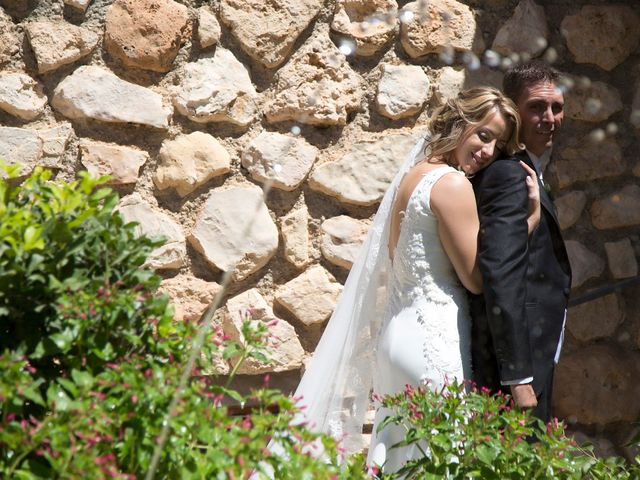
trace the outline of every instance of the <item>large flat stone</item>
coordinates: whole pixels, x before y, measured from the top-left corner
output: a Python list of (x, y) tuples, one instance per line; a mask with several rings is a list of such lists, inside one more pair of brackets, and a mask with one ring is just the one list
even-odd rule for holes
[(635, 51), (640, 43), (640, 30), (637, 26), (640, 22), (640, 17), (629, 5), (585, 5), (577, 14), (566, 16), (562, 21), (560, 30), (576, 63), (593, 63), (608, 72), (626, 60), (629, 55)]
[(242, 164), (249, 172), (253, 179), (262, 182), (271, 180), (273, 187), (287, 191), (296, 190), (305, 179), (312, 167), (318, 154), (318, 149), (308, 143), (304, 139), (278, 133), (263, 131), (254, 139), (242, 153)]
[(211, 264), (223, 271), (234, 270), (232, 275), (235, 280), (241, 280), (265, 266), (276, 252), (278, 245), (278, 231), (263, 200), (262, 190), (252, 185), (242, 185), (229, 188), (220, 188), (213, 190), (196, 219), (196, 223), (189, 237), (189, 243)]
[(560, 226), (563, 230), (569, 228), (575, 224), (581, 216), (587, 201), (587, 197), (585, 193), (581, 191), (572, 191), (561, 196), (555, 199), (554, 202), (557, 210), (557, 214)]
[(36, 59), (39, 73), (45, 73), (53, 71), (65, 65), (71, 64), (90, 54), (97, 45), (99, 38), (97, 34), (91, 30), (62, 21), (36, 21), (28, 24), (25, 30)]
[(374, 55), (383, 49), (395, 35), (397, 20), (396, 14), (398, 7), (396, 0), (340, 0), (336, 3), (336, 7), (331, 26), (332, 30), (355, 43), (357, 55), (368, 56)]
[(346, 125), (348, 114), (358, 108), (363, 94), (363, 83), (360, 77), (349, 65), (345, 57), (332, 42), (325, 38), (320, 37), (303, 46), (284, 67), (279, 70), (275, 86), (271, 94), (272, 98), (265, 107), (266, 120), (271, 123), (290, 120), (310, 125), (323, 126)]
[(587, 343), (596, 340), (611, 337), (622, 322), (624, 318), (624, 313), (618, 297), (615, 293), (612, 293), (589, 302), (573, 307), (568, 310), (567, 321), (567, 328), (575, 338), (582, 342)]
[(298, 268), (302, 268), (311, 262), (310, 251), (310, 241), (308, 228), (309, 220), (308, 207), (304, 204), (298, 208), (294, 209), (282, 218), (280, 226), (284, 244), (284, 253), (285, 259)]
[(59, 83), (54, 92), (52, 106), (63, 115), (72, 119), (95, 120), (108, 123), (132, 123), (164, 129), (168, 128), (172, 113), (172, 109), (163, 105), (163, 100), (161, 95), (147, 88), (124, 81), (108, 70), (97, 66), (82, 66)]
[[(293, 327), (285, 321), (276, 317), (268, 304), (257, 289), (250, 289), (228, 300), (223, 323), (225, 333), (232, 339), (244, 345), (245, 341), (241, 331), (243, 322), (247, 319), (251, 322), (262, 322), (268, 326), (268, 334), (265, 340), (265, 354), (269, 361), (265, 363), (253, 358), (247, 359), (238, 369), (239, 374), (262, 374), (272, 372), (280, 372), (301, 369), (304, 356), (304, 351)], [(231, 364), (235, 365), (237, 359), (231, 359)]]
[(640, 414), (640, 384), (637, 380), (639, 376), (640, 355), (636, 352), (625, 351), (614, 345), (604, 345), (590, 346), (562, 357), (555, 373), (554, 406), (555, 414), (561, 419), (565, 419), (572, 423), (588, 425), (604, 425), (616, 422), (635, 422)]
[(594, 123), (606, 120), (612, 115), (623, 109), (623, 105), (619, 91), (615, 87), (600, 81), (590, 82), (592, 81), (584, 82), (579, 79), (573, 79), (574, 85), (570, 92), (565, 96), (565, 115), (570, 118)]
[(44, 112), (47, 102), (47, 98), (43, 93), (42, 88), (39, 83), (27, 74), (18, 72), (14, 73), (0, 73), (0, 109), (12, 115), (24, 120), (30, 121), (36, 119)]
[(298, 0), (294, 1), (278, 0), (265, 1), (245, 0), (220, 0), (220, 15), (222, 22), (228, 26), (231, 32), (238, 40), (242, 49), (256, 61), (269, 68), (275, 68), (283, 62), (291, 51), (297, 38), (308, 26), (321, 9), (324, 2), (320, 0)]
[(186, 6), (172, 0), (115, 0), (108, 8), (106, 15), (104, 42), (106, 50), (114, 57), (120, 60), (125, 66), (160, 72), (166, 72), (170, 70), (181, 45), (186, 39), (189, 32), (189, 12)]
[(362, 245), (367, 235), (371, 222), (367, 220), (358, 220), (345, 215), (330, 218), (324, 221), (321, 226), (322, 234), (320, 246), (323, 256), (332, 263), (348, 270), (351, 268), (359, 253)]
[(394, 120), (414, 115), (420, 111), (429, 98), (430, 92), (430, 82), (428, 77), (421, 67), (414, 65), (399, 65), (383, 64), (381, 67), (382, 75), (377, 87), (376, 101), (379, 113)]
[(43, 143), (42, 149), (43, 153), (43, 158), (42, 165), (46, 167), (55, 168), (62, 168), (62, 163), (66, 149), (73, 133), (73, 128), (69, 122), (63, 122), (55, 124), (48, 128), (40, 129), (37, 132)]
[(631, 227), (640, 225), (640, 197), (640, 186), (634, 184), (623, 187), (617, 191), (595, 201), (591, 208), (591, 217), (593, 225), (598, 229), (607, 229)]
[(167, 294), (170, 298), (175, 310), (174, 317), (175, 321), (198, 322), (222, 287), (215, 282), (210, 282), (185, 274), (180, 274), (173, 277), (162, 280), (157, 292)]
[(329, 318), (335, 307), (338, 298), (342, 290), (342, 286), (321, 266), (316, 265), (311, 267), (297, 277), (283, 285), (276, 291), (275, 300), (298, 319), (304, 326), (311, 326), (323, 324)]
[[(583, 182), (618, 176), (626, 170), (626, 166), (622, 156), (622, 151), (615, 139), (607, 138), (601, 141), (594, 141), (588, 136), (578, 140), (575, 144), (561, 149), (560, 154), (555, 160), (559, 188), (565, 188), (576, 182)], [(588, 161), (592, 158), (596, 158), (600, 161)], [(601, 167), (606, 164), (606, 168)]]
[(146, 163), (149, 158), (148, 153), (139, 149), (120, 145), (94, 141), (84, 139), (80, 141), (79, 147), (81, 162), (93, 177), (111, 176), (109, 183), (119, 185), (137, 183), (139, 176), (139, 169)]
[(144, 265), (155, 269), (177, 269), (186, 265), (186, 243), (184, 234), (180, 226), (167, 214), (154, 207), (147, 202), (136, 192), (121, 199), (118, 210), (126, 222), (137, 222), (136, 234), (143, 235), (155, 240), (164, 239), (165, 243), (153, 251)]
[(412, 134), (389, 134), (380, 140), (364, 141), (354, 144), (348, 152), (338, 160), (326, 162), (316, 167), (310, 176), (309, 183), (311, 188), (329, 195), (344, 203), (366, 206), (373, 205), (380, 201), (391, 181), (419, 138), (419, 133)]
[(601, 275), (605, 267), (605, 263), (603, 259), (580, 242), (573, 240), (567, 240), (565, 243), (572, 271), (572, 288), (576, 288), (580, 286), (588, 280), (597, 277)]
[(549, 34), (544, 8), (536, 3), (532, 0), (520, 0), (512, 15), (500, 28), (495, 36), (491, 49), (503, 55), (508, 55), (512, 53), (521, 54), (525, 53), (533, 57), (540, 55), (547, 46)]
[(218, 47), (212, 57), (204, 57), (194, 62), (188, 63), (184, 68), (174, 95), (174, 105), (179, 112), (197, 123), (219, 122), (228, 122), (241, 126), (248, 126), (254, 119), (257, 114), (256, 92), (245, 66), (228, 50)]
[(432, 0), (426, 3), (426, 12), (423, 0), (417, 0), (404, 5), (403, 10), (413, 12), (413, 17), (410, 21), (402, 22), (400, 30), (402, 46), (411, 58), (418, 58), (428, 54), (437, 54), (445, 52), (447, 48), (461, 52), (482, 52), (484, 48), (481, 32), (477, 25), (473, 12), (468, 6), (455, 0)]
[(605, 242), (604, 246), (607, 256), (609, 269), (614, 279), (620, 279), (634, 277), (638, 274), (638, 265), (633, 247), (629, 238), (624, 238), (620, 240), (612, 242)]
[(221, 35), (221, 28), (219, 23), (215, 14), (209, 6), (203, 6), (198, 9), (198, 25), (197, 34), (201, 47), (206, 48), (215, 45), (219, 42)]
[(38, 134), (37, 131), (24, 128), (4, 127), (0, 126), (0, 158), (9, 165), (20, 165), (19, 176), (26, 176), (30, 174), (42, 157), (42, 153), (43, 143)]
[(231, 159), (226, 149), (212, 136), (203, 132), (193, 132), (187, 135), (181, 135), (172, 140), (164, 141), (160, 150), (158, 167), (154, 175), (154, 182), (158, 188), (162, 190), (170, 188), (174, 188), (181, 197), (189, 194), (213, 178), (229, 172)]

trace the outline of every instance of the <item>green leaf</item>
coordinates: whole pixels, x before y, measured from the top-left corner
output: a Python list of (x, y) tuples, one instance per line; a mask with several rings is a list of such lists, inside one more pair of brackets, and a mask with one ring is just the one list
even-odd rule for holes
[(29, 251), (35, 249), (40, 249), (44, 248), (45, 243), (40, 237), (41, 233), (41, 229), (35, 226), (31, 225), (26, 228), (24, 235), (24, 250)]
[(268, 364), (270, 360), (269, 359), (265, 354), (259, 351), (253, 351), (248, 355), (251, 357), (264, 364)]
[(493, 465), (494, 461), (498, 456), (500, 452), (499, 450), (487, 445), (478, 445), (475, 450), (475, 453), (478, 459), (484, 463), (489, 466)]
[(47, 390), (47, 402), (50, 408), (54, 409), (56, 411), (68, 411), (73, 405), (73, 403), (65, 391), (58, 385), (52, 383)]
[(92, 349), (92, 351), (96, 356), (104, 361), (109, 361), (113, 359), (114, 355), (114, 351), (113, 347), (111, 343), (107, 343), (103, 346)]
[(33, 353), (29, 356), (34, 359), (39, 359), (59, 352), (57, 346), (48, 338), (44, 338), (37, 343)]
[(214, 386), (211, 390), (217, 393), (221, 393), (231, 398), (240, 404), (245, 404), (246, 400), (240, 393), (234, 390), (221, 386)]
[(228, 360), (239, 355), (242, 350), (240, 346), (236, 343), (235, 342), (231, 342), (225, 346), (223, 353), (223, 359)]
[(93, 377), (89, 372), (85, 372), (78, 370), (74, 368), (71, 372), (71, 377), (76, 384), (83, 389), (88, 389), (92, 387), (94, 381)]
[(74, 382), (68, 379), (64, 378), (58, 378), (57, 381), (60, 385), (64, 387), (68, 393), (70, 393), (73, 397), (77, 397), (78, 393), (78, 390)]
[(77, 335), (70, 329), (66, 329), (62, 332), (50, 335), (49, 338), (58, 348), (61, 352), (65, 352), (69, 350)]
[(43, 398), (39, 390), (38, 385), (43, 382), (38, 382), (30, 386), (22, 391), (23, 396), (34, 403), (41, 406), (46, 406)]

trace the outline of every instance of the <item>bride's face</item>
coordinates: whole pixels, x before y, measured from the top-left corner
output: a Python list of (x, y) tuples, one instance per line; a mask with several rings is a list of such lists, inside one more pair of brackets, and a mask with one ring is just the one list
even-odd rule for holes
[(489, 165), (496, 158), (507, 143), (510, 137), (512, 127), (498, 111), (497, 113), (490, 114), (484, 122), (478, 125), (471, 125), (466, 128), (460, 143), (453, 152), (454, 160), (458, 168), (464, 172), (467, 176), (472, 175)]

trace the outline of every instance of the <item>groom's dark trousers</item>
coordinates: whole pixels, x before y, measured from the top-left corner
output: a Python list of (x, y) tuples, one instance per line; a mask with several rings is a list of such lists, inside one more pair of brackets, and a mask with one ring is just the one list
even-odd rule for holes
[(480, 223), (478, 254), (479, 265), (483, 278), (483, 295), (471, 295), (473, 378), (477, 385), (509, 393), (508, 383), (533, 377), (532, 386), (539, 401), (532, 414), (546, 422), (551, 418), (551, 400), (555, 360), (564, 326), (565, 313), (571, 284), (571, 269), (553, 204), (540, 181), (541, 211), (540, 224), (529, 237), (527, 229), (528, 194), (525, 182), (525, 173), (517, 160), (523, 160), (535, 169), (529, 157), (524, 152), (511, 158), (498, 159), (474, 176), (472, 181), (477, 203)]

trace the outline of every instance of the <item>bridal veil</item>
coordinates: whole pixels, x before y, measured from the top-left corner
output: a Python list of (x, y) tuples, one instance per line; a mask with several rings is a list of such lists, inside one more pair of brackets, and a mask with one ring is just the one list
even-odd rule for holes
[(388, 241), (392, 206), (396, 191), (404, 175), (424, 154), (426, 139), (422, 137), (412, 149), (384, 195), (366, 239), (344, 285), (343, 292), (318, 344), (313, 357), (307, 368), (295, 393), (296, 398), (300, 398), (298, 405), (303, 408), (295, 423), (306, 421), (311, 430), (329, 434), (339, 441), (346, 454), (350, 454), (361, 449), (361, 432), (369, 402), (369, 397), (374, 373), (373, 365), (376, 340), (386, 304), (386, 279), (391, 264), (388, 251)]

